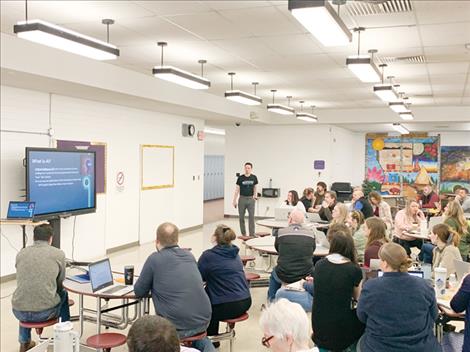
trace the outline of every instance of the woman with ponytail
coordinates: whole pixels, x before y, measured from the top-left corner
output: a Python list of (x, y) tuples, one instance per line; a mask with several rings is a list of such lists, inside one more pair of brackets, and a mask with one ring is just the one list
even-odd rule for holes
[(393, 351), (422, 352), (436, 352), (442, 350), (433, 333), (433, 327), (438, 316), (438, 312), (434, 290), (424, 279), (407, 274), (408, 269), (411, 265), (411, 261), (403, 247), (395, 243), (387, 243), (380, 246), (379, 255), (381, 268), (384, 273), (382, 278), (369, 280), (364, 284), (357, 307), (358, 319), (366, 325), (364, 334), (358, 342), (357, 350), (361, 352)]
[(462, 258), (458, 246), (460, 241), (460, 237), (458, 233), (445, 224), (437, 224), (432, 228), (432, 232), (430, 236), (432, 243), (436, 246), (433, 250), (433, 260), (432, 265), (433, 271), (437, 267), (447, 268), (447, 278), (451, 274), (455, 273), (454, 259), (462, 260)]

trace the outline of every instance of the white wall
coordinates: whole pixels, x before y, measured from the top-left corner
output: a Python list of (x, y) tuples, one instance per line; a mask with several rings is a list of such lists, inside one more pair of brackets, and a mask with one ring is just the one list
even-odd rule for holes
[(223, 135), (209, 134), (205, 134), (204, 147), (204, 154), (207, 155), (224, 155), (225, 153), (225, 136)]
[[(336, 181), (350, 182), (354, 185), (361, 184), (364, 176), (364, 134), (351, 132), (341, 128), (323, 125), (311, 126), (252, 126), (230, 127), (226, 129), (225, 184), (225, 214), (236, 215), (236, 211), (231, 204), (236, 180), (235, 174), (243, 171), (243, 166), (246, 161), (251, 161), (254, 165), (253, 173), (257, 175), (259, 182), (259, 193), (262, 187), (269, 187), (269, 178), (272, 178), (272, 187), (281, 189), (281, 198), (275, 199), (261, 198), (257, 204), (256, 214), (260, 216), (272, 216), (275, 208), (283, 200), (290, 189), (294, 189), (301, 193), (305, 187), (315, 186), (316, 182), (321, 180), (329, 184)], [(314, 160), (325, 160), (325, 170), (320, 174), (313, 168)]]
[[(107, 194), (97, 196), (97, 210), (95, 214), (84, 215), (76, 217), (75, 258), (83, 260), (104, 256), (107, 249), (138, 241), (142, 243), (154, 240), (155, 226), (164, 221), (172, 221), (182, 229), (202, 224), (202, 184), (204, 143), (193, 138), (181, 137), (181, 123), (193, 123), (198, 131), (203, 129), (203, 121), (184, 117), (135, 109), (63, 96), (53, 95), (51, 102), (51, 125), (54, 130), (54, 138), (59, 139), (103, 142), (107, 143)], [(49, 146), (50, 140), (46, 135), (3, 132), (7, 130), (13, 130), (45, 133), (49, 127), (49, 94), (45, 93), (1, 86), (1, 216), (5, 217), (9, 200), (18, 200), (25, 185), (22, 163), (25, 146)], [(158, 144), (175, 145), (175, 188), (140, 191), (140, 144)], [(2, 226), (1, 276), (14, 273), (14, 260), (16, 253), (5, 238), (16, 248), (21, 248), (21, 229), (11, 226)], [(71, 258), (73, 218), (62, 220), (62, 248)], [(117, 171), (123, 171), (125, 175), (125, 188), (121, 191), (116, 188), (115, 178)], [(30, 241), (33, 235), (29, 229)]]
[(441, 146), (470, 146), (470, 133), (469, 131), (466, 131), (462, 132), (444, 132), (440, 133), (440, 142)]

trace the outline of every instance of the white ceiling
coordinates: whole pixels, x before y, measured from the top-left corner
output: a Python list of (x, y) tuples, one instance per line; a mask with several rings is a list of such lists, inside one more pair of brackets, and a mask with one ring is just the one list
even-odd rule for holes
[[(267, 102), (271, 99), (270, 89), (277, 89), (277, 101), (285, 104), (287, 95), (293, 96), (293, 105), (299, 107), (298, 100), (305, 100), (305, 106), (315, 105), (321, 109), (377, 108), (385, 105), (372, 92), (371, 84), (361, 83), (345, 66), (345, 58), (356, 51), (356, 37), (349, 46), (325, 48), (293, 18), (287, 8), (287, 1), (29, 1), (29, 18), (39, 18), (104, 40), (106, 34), (105, 26), (100, 23), (103, 18), (114, 18), (116, 22), (110, 29), (111, 42), (121, 48), (121, 57), (111, 63), (150, 75), (152, 66), (159, 64), (160, 50), (156, 45), (156, 41), (168, 41), (168, 46), (165, 50), (165, 63), (199, 74), (198, 58), (208, 59), (204, 74), (213, 82), (208, 94), (222, 95), (229, 87), (228, 72), (236, 72), (235, 88), (251, 92), (251, 81), (259, 81), (258, 92)], [(392, 62), (386, 70), (386, 75), (394, 75), (402, 90), (409, 95), (414, 106), (449, 106), (470, 105), (470, 47), (470, 19), (470, 1), (420, 1), (412, 1), (413, 11), (405, 13), (353, 16), (343, 9), (341, 16), (350, 29), (359, 25), (367, 28), (361, 39), (362, 52), (373, 48), (379, 50), (379, 56), (394, 57), (425, 55), (427, 63)], [(1, 0), (1, 32), (12, 34), (14, 23), (24, 19), (24, 2)]]

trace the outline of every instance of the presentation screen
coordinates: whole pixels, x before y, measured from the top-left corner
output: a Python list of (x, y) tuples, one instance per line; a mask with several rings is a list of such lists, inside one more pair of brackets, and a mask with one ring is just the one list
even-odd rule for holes
[(27, 201), (36, 202), (35, 217), (46, 218), (56, 215), (63, 216), (96, 212), (95, 152), (86, 150), (68, 151), (46, 148), (26, 148), (26, 185)]

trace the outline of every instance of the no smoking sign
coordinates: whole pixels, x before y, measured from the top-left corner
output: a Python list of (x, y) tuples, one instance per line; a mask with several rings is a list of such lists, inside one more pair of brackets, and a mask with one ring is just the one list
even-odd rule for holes
[(123, 172), (121, 171), (119, 171), (116, 175), (116, 188), (118, 191), (122, 191), (124, 188), (124, 183), (125, 177)]

